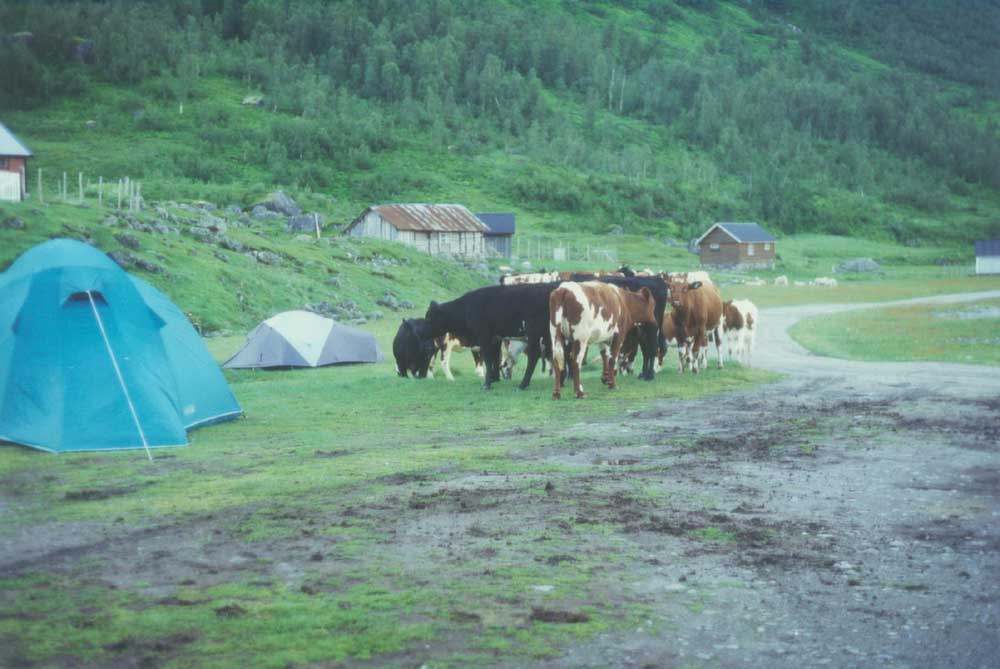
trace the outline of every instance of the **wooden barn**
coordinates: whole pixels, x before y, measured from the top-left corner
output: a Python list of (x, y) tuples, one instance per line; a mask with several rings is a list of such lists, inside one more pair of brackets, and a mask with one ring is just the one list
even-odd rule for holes
[(515, 215), (511, 213), (477, 213), (476, 216), (487, 226), (488, 230), (485, 234), (485, 241), (487, 254), (493, 257), (511, 258), (512, 254), (512, 239), (515, 232)]
[(487, 226), (465, 207), (457, 204), (387, 204), (368, 207), (345, 229), (345, 234), (362, 237), (371, 237), (401, 242), (435, 256), (451, 256), (465, 258), (484, 258), (486, 254), (485, 245), (485, 234), (488, 230)]
[(976, 272), (977, 275), (984, 274), (1000, 274), (1000, 239), (994, 239), (990, 240), (975, 240)]
[(0, 123), (0, 201), (21, 201), (27, 196), (27, 161), (33, 154), (6, 126)]
[(776, 256), (775, 244), (777, 239), (755, 223), (732, 223), (727, 222), (715, 224), (696, 241), (702, 266), (720, 269), (773, 269)]

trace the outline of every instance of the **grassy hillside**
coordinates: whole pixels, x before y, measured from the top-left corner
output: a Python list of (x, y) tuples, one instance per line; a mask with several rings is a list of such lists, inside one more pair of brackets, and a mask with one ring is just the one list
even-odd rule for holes
[[(757, 220), (778, 233), (833, 233), (922, 246), (957, 245), (996, 233), (1000, 212), (1000, 140), (989, 37), (976, 29), (995, 16), (995, 9), (940, 11), (910, 7), (900, 20), (882, 3), (850, 3), (851, 20), (865, 29), (848, 35), (831, 23), (825, 3), (746, 3), (725, 1), (488, 3), (444, 2), (421, 6), (345, 2), (205, 2), (196, 13), (184, 2), (122, 4), (65, 3), (43, 9), (18, 3), (0, 6), (2, 24), (32, 35), (2, 42), (6, 67), (0, 116), (36, 150), (32, 181), (42, 167), (50, 194), (59, 175), (141, 179), (149, 200), (206, 199), (220, 205), (249, 202), (277, 185), (292, 190), (307, 205), (341, 226), (372, 202), (457, 200), (476, 210), (514, 211), (522, 231), (563, 235), (625, 233), (692, 239), (715, 220)], [(936, 69), (917, 56), (923, 37), (943, 65)], [(78, 59), (64, 45), (82, 42), (94, 47)], [(247, 94), (262, 95), (262, 107), (241, 106)], [(127, 45), (112, 38), (116, 31), (136, 36)], [(919, 30), (930, 18), (938, 22), (933, 34)]]

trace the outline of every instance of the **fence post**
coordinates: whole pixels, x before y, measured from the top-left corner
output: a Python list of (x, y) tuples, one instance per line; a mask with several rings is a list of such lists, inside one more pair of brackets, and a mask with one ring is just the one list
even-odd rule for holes
[(99, 176), (99, 187), (98, 192), (99, 208), (103, 203), (103, 176)]
[(320, 241), (321, 235), (320, 228), (318, 222), (318, 213), (313, 213), (313, 218), (316, 236), (317, 241)]
[(117, 198), (117, 209), (121, 209), (122, 202), (123, 188), (123, 183), (120, 177), (118, 181)]
[(83, 203), (84, 199), (83, 181), (83, 177), (82, 172), (78, 172), (78, 181), (79, 199), (80, 203)]
[(38, 168), (38, 195), (40, 204), (44, 204), (42, 172), (42, 168)]
[(62, 199), (64, 203), (67, 198), (67, 173), (63, 171), (62, 190)]

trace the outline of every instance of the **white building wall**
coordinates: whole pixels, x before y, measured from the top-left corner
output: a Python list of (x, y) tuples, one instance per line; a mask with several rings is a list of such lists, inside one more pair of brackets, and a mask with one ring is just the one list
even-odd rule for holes
[(349, 230), (350, 236), (369, 237), (400, 242), (432, 255), (447, 255), (470, 258), (485, 258), (485, 236), (480, 232), (428, 232), (404, 230), (398, 230), (375, 212), (369, 212), (360, 222)]
[(984, 256), (976, 258), (976, 274), (1000, 274), (1000, 256)]

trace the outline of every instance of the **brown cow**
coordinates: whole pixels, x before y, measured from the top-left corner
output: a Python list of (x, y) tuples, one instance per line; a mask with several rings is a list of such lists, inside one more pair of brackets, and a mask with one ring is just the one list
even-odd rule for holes
[(723, 303), (716, 287), (712, 283), (671, 281), (669, 285), (670, 289), (670, 299), (674, 315), (675, 337), (678, 346), (679, 370), (683, 374), (686, 365), (695, 373), (707, 366), (707, 333), (711, 333), (717, 350), (719, 368), (723, 367), (721, 348), (721, 337), (719, 331), (722, 327), (723, 311)]
[(569, 367), (573, 375), (576, 396), (583, 399), (584, 393), (580, 380), (580, 366), (586, 346), (592, 343), (600, 344), (604, 363), (603, 378), (611, 390), (615, 388), (615, 366), (625, 337), (636, 325), (655, 325), (655, 301), (650, 290), (644, 287), (637, 293), (621, 289), (617, 286), (597, 281), (579, 283), (564, 282), (550, 294), (550, 331), (552, 340), (554, 381), (553, 399), (561, 398), (562, 371), (566, 365), (565, 356), (569, 352)]

